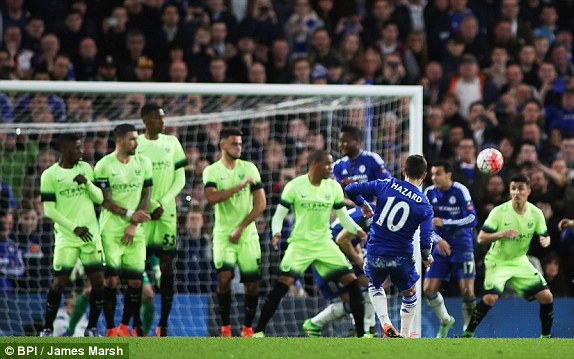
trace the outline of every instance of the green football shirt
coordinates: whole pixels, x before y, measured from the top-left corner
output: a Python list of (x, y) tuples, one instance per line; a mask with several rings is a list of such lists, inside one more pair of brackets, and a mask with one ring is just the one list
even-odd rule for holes
[[(236, 160), (234, 169), (228, 169), (220, 160), (206, 167), (203, 172), (203, 182), (206, 187), (213, 187), (220, 191), (234, 187), (247, 177), (251, 177), (255, 181), (255, 185), (247, 186), (226, 200), (215, 205), (215, 219), (213, 232), (214, 236), (220, 238), (228, 236), (237, 228), (253, 208), (253, 196), (252, 192), (263, 187), (262, 186), (260, 174), (256, 166), (252, 163), (238, 159)], [(244, 231), (255, 230), (255, 222), (251, 222)]]
[[(157, 140), (147, 140), (143, 134), (137, 138), (138, 144), (136, 152), (143, 155), (151, 160), (152, 166), (152, 177), (153, 181), (152, 200), (160, 201), (172, 186), (175, 176), (175, 171), (186, 166), (187, 162), (183, 148), (176, 137), (171, 135), (159, 134)], [(175, 199), (169, 203), (162, 203), (165, 210), (175, 212), (176, 208)]]
[(294, 226), (288, 241), (290, 243), (295, 241), (312, 245), (317, 243), (317, 241), (332, 241), (331, 235), (330, 222), (332, 208), (338, 209), (344, 207), (344, 194), (340, 185), (334, 179), (324, 179), (319, 186), (312, 185), (307, 173), (294, 179), (286, 185), (282, 193), (280, 203), (288, 208), (293, 208), (294, 212)]
[(547, 228), (544, 216), (541, 210), (531, 203), (527, 201), (525, 214), (520, 215), (515, 212), (512, 206), (512, 201), (508, 201), (492, 209), (481, 230), (488, 233), (492, 233), (510, 229), (516, 230), (519, 234), (514, 238), (502, 238), (492, 243), (490, 248), (488, 254), (496, 259), (504, 260), (517, 258), (526, 255), (532, 238), (535, 234), (547, 236)]
[[(82, 227), (83, 226), (88, 227), (93, 236), (99, 233), (97, 220), (94, 205), (88, 193), (87, 184), (80, 185), (73, 180), (79, 174), (83, 175), (89, 181), (94, 181), (94, 174), (90, 165), (86, 162), (80, 161), (74, 167), (69, 169), (63, 168), (57, 162), (51, 166), (42, 173), (40, 186), (42, 202), (55, 202), (56, 209), (71, 222), (76, 226)], [(56, 243), (77, 243), (82, 240), (72, 231), (76, 228), (69, 229), (56, 222), (54, 225)]]
[[(131, 157), (129, 162), (125, 164), (118, 161), (115, 151), (103, 157), (96, 165), (94, 172), (97, 184), (103, 190), (107, 188), (111, 188), (112, 195), (111, 199), (123, 208), (134, 211), (138, 210), (139, 205), (143, 188), (152, 185), (152, 166), (151, 162), (147, 157), (140, 155), (136, 155)], [(107, 209), (103, 209), (100, 218), (100, 225), (103, 233), (110, 236), (122, 236), (125, 229), (129, 224), (129, 217), (114, 214)]]

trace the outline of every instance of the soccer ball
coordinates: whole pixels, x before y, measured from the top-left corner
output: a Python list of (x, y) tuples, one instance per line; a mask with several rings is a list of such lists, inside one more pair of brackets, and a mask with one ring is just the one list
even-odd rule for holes
[(485, 174), (492, 175), (498, 173), (502, 168), (504, 164), (504, 160), (503, 156), (500, 151), (494, 148), (486, 148), (481, 151), (478, 155), (476, 161), (476, 166), (481, 172)]

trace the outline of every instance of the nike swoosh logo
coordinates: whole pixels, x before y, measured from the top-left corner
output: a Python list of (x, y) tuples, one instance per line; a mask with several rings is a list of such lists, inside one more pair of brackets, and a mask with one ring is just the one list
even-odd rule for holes
[(61, 182), (65, 179), (57, 179), (57, 182)]

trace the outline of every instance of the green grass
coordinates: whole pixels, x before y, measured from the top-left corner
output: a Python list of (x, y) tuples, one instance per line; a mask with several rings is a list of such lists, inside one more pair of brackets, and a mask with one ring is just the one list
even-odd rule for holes
[(177, 359), (182, 358), (201, 358), (264, 359), (287, 358), (291, 359), (322, 358), (345, 359), (358, 358), (362, 359), (373, 358), (384, 359), (415, 358), (446, 358), (450, 359), (463, 358), (469, 359), (486, 358), (515, 358), (519, 359), (530, 358), (544, 359), (549, 358), (558, 358), (563, 359), (574, 358), (574, 339), (367, 339), (345, 338), (272, 338), (253, 339), (233, 338), (200, 338), (184, 337), (162, 338), (102, 338), (98, 339), (74, 338), (51, 338), (5, 337), (0, 339), (0, 358), (8, 358), (4, 353), (4, 347), (8, 344), (63, 344), (67, 346), (71, 344), (122, 343), (129, 343), (129, 358)]

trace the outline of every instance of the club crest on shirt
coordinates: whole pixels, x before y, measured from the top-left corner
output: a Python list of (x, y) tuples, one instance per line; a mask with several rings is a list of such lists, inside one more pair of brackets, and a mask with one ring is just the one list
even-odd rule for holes
[(359, 167), (359, 171), (360, 173), (364, 173), (366, 170), (366, 166), (364, 165), (360, 165)]
[(456, 203), (456, 198), (455, 196), (451, 196), (449, 199), (449, 203), (452, 204), (452, 205)]
[(136, 176), (140, 176), (141, 174), (141, 169), (135, 169), (135, 174)]
[(238, 173), (238, 178), (242, 180), (243, 179), (245, 178), (245, 174), (244, 173), (240, 173), (239, 175)]
[(532, 222), (528, 222), (527, 227), (528, 229), (532, 229), (534, 227), (534, 223)]
[(171, 152), (171, 148), (169, 147), (165, 147), (164, 149), (166, 153), (170, 153)]

